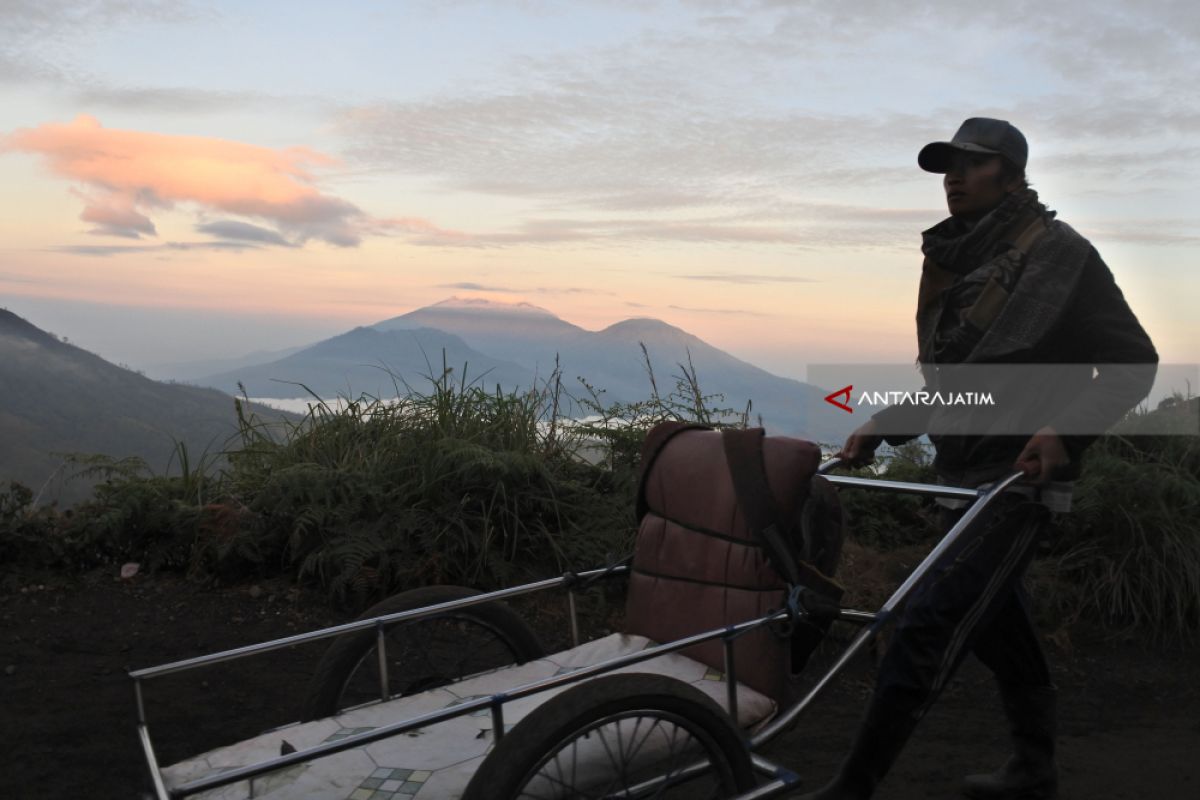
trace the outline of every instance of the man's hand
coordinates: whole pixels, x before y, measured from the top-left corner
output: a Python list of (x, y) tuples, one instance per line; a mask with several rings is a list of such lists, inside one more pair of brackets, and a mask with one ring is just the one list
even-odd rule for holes
[(877, 427), (874, 419), (870, 419), (850, 434), (842, 448), (836, 455), (850, 466), (855, 467), (863, 466), (872, 462), (874, 452), (881, 443), (883, 437), (876, 433)]
[(1045, 485), (1051, 481), (1060, 468), (1068, 464), (1070, 460), (1060, 437), (1054, 429), (1047, 426), (1039, 430), (1027, 443), (1014, 464), (1014, 468), (1023, 472), (1026, 478), (1039, 485)]

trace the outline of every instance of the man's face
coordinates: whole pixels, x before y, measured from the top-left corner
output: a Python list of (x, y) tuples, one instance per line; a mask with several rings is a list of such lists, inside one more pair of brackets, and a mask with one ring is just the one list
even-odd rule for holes
[(1018, 184), (1015, 179), (1003, 184), (1001, 156), (988, 154), (957, 152), (943, 181), (948, 209), (953, 216), (970, 220), (977, 220), (1001, 203), (1009, 192), (1014, 191)]

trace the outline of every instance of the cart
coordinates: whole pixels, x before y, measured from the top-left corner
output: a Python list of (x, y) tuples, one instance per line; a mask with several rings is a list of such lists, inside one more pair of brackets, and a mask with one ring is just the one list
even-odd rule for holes
[[(459, 587), (428, 587), (392, 597), (354, 622), (131, 672), (137, 705), (138, 732), (156, 798), (343, 798), (349, 800), (400, 800), (601, 797), (774, 797), (798, 788), (800, 777), (756, 751), (795, 725), (812, 703), (886, 624), (890, 616), (983, 511), (1022, 476), (1017, 472), (980, 490), (830, 474), (841, 464), (832, 458), (815, 471), (836, 487), (960, 499), (971, 503), (960, 519), (877, 611), (867, 612), (808, 601), (794, 586), (786, 604), (749, 619), (703, 625), (704, 630), (665, 642), (626, 632), (580, 642), (576, 596), (631, 573), (630, 561), (487, 593)], [(148, 724), (143, 687), (158, 677), (319, 640), (334, 640), (320, 664), (297, 722), (166, 767), (159, 765)], [(771, 697), (738, 679), (754, 665), (738, 657), (738, 643), (751, 636), (803, 623), (847, 623), (860, 628), (827, 670), (801, 693), (789, 698)], [(529, 625), (503, 601), (550, 590), (565, 593), (573, 647), (547, 655)], [(689, 656), (704, 649), (721, 654), (716, 667)]]

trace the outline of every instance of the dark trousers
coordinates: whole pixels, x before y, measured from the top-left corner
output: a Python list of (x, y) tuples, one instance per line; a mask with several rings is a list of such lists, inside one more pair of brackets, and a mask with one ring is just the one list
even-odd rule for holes
[[(1004, 683), (1021, 686), (1047, 686), (1052, 683), (1049, 669), (1030, 615), (1021, 579), (1047, 527), (1050, 512), (1042, 505), (1012, 493), (997, 498), (975, 521), (935, 568), (919, 583), (899, 617), (893, 637), (882, 663), (866, 721), (905, 739), (941, 692), (968, 652), (974, 652)], [(941, 510), (943, 534), (961, 517), (963, 511)]]

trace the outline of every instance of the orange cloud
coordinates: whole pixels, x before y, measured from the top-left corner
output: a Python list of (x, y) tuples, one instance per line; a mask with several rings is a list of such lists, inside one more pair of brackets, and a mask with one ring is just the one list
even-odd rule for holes
[(96, 225), (91, 232), (135, 238), (156, 233), (149, 213), (179, 203), (194, 203), (206, 209), (268, 221), (294, 240), (320, 239), (338, 246), (353, 246), (359, 243), (364, 213), (353, 204), (317, 191), (310, 168), (333, 164), (336, 160), (306, 148), (297, 147), (278, 150), (221, 139), (106, 129), (93, 116), (81, 115), (68, 124), (49, 123), (0, 137), (0, 151), (17, 151), (41, 156), (56, 174), (83, 183), (86, 189), (78, 193), (86, 203), (81, 218)]
[(372, 220), (370, 226), (372, 231), (381, 234), (398, 233), (421, 237), (421, 243), (446, 243), (471, 244), (476, 237), (466, 232), (452, 229), (443, 228), (424, 218), (412, 217), (393, 217)]

